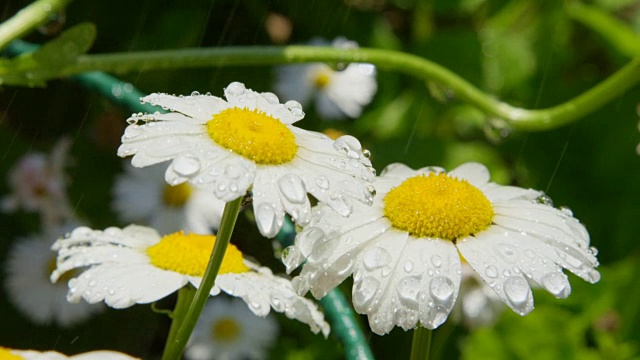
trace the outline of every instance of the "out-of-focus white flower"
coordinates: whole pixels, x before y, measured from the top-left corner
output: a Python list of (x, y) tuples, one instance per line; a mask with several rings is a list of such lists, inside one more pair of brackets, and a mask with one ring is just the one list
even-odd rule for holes
[[(322, 117), (329, 119), (338, 119), (346, 117), (357, 118), (362, 113), (362, 108), (370, 103), (377, 90), (376, 70), (374, 65), (365, 63), (350, 63), (344, 69), (336, 70), (323, 63), (311, 63), (280, 66), (276, 68), (277, 79), (275, 90), (278, 95), (284, 98), (298, 100), (304, 107), (315, 99), (315, 108)], [(343, 49), (358, 48), (357, 43), (346, 39), (342, 37), (338, 37), (330, 44), (323, 40), (318, 39), (311, 41), (309, 45), (322, 46), (330, 46)]]
[(63, 138), (56, 143), (50, 155), (39, 153), (31, 153), (24, 155), (8, 173), (7, 181), (11, 190), (11, 194), (2, 198), (1, 207), (4, 212), (11, 212), (21, 209), (32, 212), (41, 212), (43, 226), (55, 226), (72, 217), (73, 211), (69, 204), (66, 191), (66, 181), (64, 171), (71, 142), (69, 138)]
[(71, 356), (67, 356), (61, 353), (54, 351), (44, 351), (44, 352), (32, 350), (19, 350), (0, 347), (0, 359), (5, 360), (141, 360), (119, 352), (105, 350), (88, 352)]
[(5, 266), (6, 274), (5, 286), (10, 302), (28, 318), (36, 324), (45, 325), (52, 323), (62, 327), (68, 327), (86, 320), (98, 312), (104, 310), (104, 306), (100, 304), (70, 304), (66, 299), (68, 277), (62, 278), (59, 283), (52, 284), (49, 278), (56, 265), (57, 254), (51, 250), (52, 242), (73, 225), (63, 227), (50, 228), (42, 234), (17, 239), (9, 252)]
[[(253, 209), (259, 230), (265, 237), (274, 237), (281, 229), (286, 211), (300, 225), (308, 224), (311, 211), (307, 193), (326, 203), (344, 216), (350, 215), (352, 199), (370, 204), (373, 198), (371, 181), (375, 178), (375, 171), (357, 139), (351, 136), (344, 136), (334, 141), (325, 135), (300, 129), (291, 125), (305, 116), (297, 101), (289, 101), (282, 105), (274, 94), (255, 92), (234, 81), (225, 90), (226, 101), (214, 96), (195, 93), (190, 96), (178, 97), (162, 94), (152, 94), (141, 100), (175, 111), (168, 114), (134, 115), (128, 120), (131, 124), (126, 128), (118, 154), (123, 157), (133, 155), (132, 166), (143, 167), (171, 160), (165, 174), (165, 181), (174, 186), (188, 181), (192, 185), (212, 193), (219, 199), (226, 202), (242, 197), (251, 187), (253, 198)], [(138, 126), (137, 121), (145, 121)]]
[(203, 234), (210, 233), (219, 226), (225, 203), (217, 198), (210, 192), (193, 187), (187, 182), (174, 186), (167, 184), (164, 180), (164, 174), (168, 165), (160, 164), (140, 169), (127, 164), (125, 168), (125, 173), (118, 176), (113, 189), (114, 196), (113, 207), (119, 218), (126, 223), (143, 223), (155, 229), (161, 234), (166, 234), (182, 230)]
[(561, 269), (565, 268), (589, 282), (594, 283), (600, 280), (595, 249), (589, 247), (590, 239), (585, 227), (566, 209), (557, 209), (541, 201), (546, 199), (540, 191), (490, 183), (488, 169), (477, 163), (467, 163), (449, 172), (437, 167), (413, 170), (402, 164), (392, 164), (386, 168), (376, 182), (377, 195), (371, 207), (354, 204), (354, 213), (346, 220), (322, 204), (315, 208), (310, 225), (297, 235), (294, 246), (283, 251), (283, 259), (289, 272), (307, 259), (300, 275), (291, 281), (301, 295), (310, 290), (316, 298), (320, 298), (350, 275), (354, 276), (353, 303), (356, 311), (368, 315), (370, 327), (377, 334), (386, 334), (396, 325), (408, 330), (419, 324), (433, 330), (446, 320), (457, 298), (461, 283), (461, 255), (502, 301), (519, 315), (527, 315), (533, 308), (531, 285), (542, 287), (557, 298), (566, 298), (571, 292), (569, 281)]
[(246, 305), (238, 300), (229, 300), (223, 297), (216, 297), (207, 303), (197, 323), (185, 352), (185, 357), (190, 360), (225, 360), (262, 359), (266, 358), (268, 348), (272, 345), (278, 334), (278, 327), (277, 322), (272, 316), (258, 317), (247, 309)]
[[(103, 231), (92, 230), (86, 227), (77, 228), (67, 237), (59, 239), (52, 248), (58, 251), (57, 269), (52, 273), (51, 279), (55, 282), (64, 274), (75, 269), (86, 268), (82, 273), (69, 281), (68, 302), (78, 302), (83, 298), (90, 303), (104, 302), (114, 308), (125, 308), (134, 305), (154, 302), (176, 291), (189, 283), (195, 287), (199, 287), (216, 240), (215, 235), (199, 235), (180, 232), (161, 237), (153, 228), (131, 225), (123, 229), (109, 228)], [(268, 268), (259, 266), (243, 258), (243, 254), (230, 243), (211, 292), (212, 296), (218, 295), (221, 290), (230, 295), (241, 298), (245, 301), (253, 313), (259, 316), (266, 316), (271, 308), (308, 325), (315, 334), (321, 330), (326, 337), (330, 327), (324, 320), (324, 316), (313, 302), (296, 294), (289, 280), (275, 276)]]
[(480, 275), (464, 260), (462, 263), (462, 277), (458, 299), (452, 311), (452, 316), (455, 321), (471, 329), (479, 327), (492, 325), (497, 321), (505, 306), (500, 297), (482, 279)]

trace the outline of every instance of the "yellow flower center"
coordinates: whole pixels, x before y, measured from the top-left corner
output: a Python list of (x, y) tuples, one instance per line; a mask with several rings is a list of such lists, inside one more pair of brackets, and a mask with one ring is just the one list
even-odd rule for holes
[(206, 123), (209, 136), (219, 145), (251, 160), (260, 165), (277, 165), (291, 161), (297, 153), (297, 147), (294, 134), (279, 120), (261, 111), (235, 107), (224, 110), (213, 116), (211, 120)]
[[(216, 240), (216, 235), (210, 235), (186, 234), (182, 231), (164, 236), (158, 243), (148, 248), (146, 252), (150, 258), (153, 265), (159, 268), (193, 276), (203, 276)], [(233, 245), (229, 244), (218, 274), (233, 273), (239, 273), (246, 272), (250, 270), (243, 262), (243, 257), (241, 252)]]
[(326, 87), (329, 84), (330, 80), (330, 74), (325, 71), (321, 71), (316, 74), (315, 75), (313, 81), (314, 86), (318, 89), (322, 89)]
[(241, 332), (241, 328), (235, 319), (228, 317), (223, 317), (214, 323), (211, 330), (211, 336), (214, 341), (224, 342), (229, 343), (235, 341), (240, 336)]
[(166, 184), (163, 190), (163, 202), (166, 206), (178, 208), (184, 206), (190, 196), (192, 192), (192, 187), (186, 182), (185, 182), (175, 186), (167, 185)]
[(0, 360), (24, 360), (24, 358), (20, 356), (13, 354), (10, 351), (10, 349), (2, 347), (0, 347)]
[(487, 228), (491, 224), (494, 213), (490, 202), (481, 191), (467, 182), (450, 177), (444, 174), (419, 175), (408, 179), (387, 194), (384, 200), (384, 213), (395, 228), (405, 231), (416, 237), (423, 237), (438, 238), (453, 241), (479, 232)]

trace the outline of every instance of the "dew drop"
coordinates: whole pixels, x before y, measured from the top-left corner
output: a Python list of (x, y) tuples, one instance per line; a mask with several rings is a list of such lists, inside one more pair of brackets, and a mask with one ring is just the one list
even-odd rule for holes
[[(140, 126), (134, 125), (132, 126), (128, 126), (125, 130), (124, 134), (124, 138), (130, 139), (138, 136), (142, 134), (143, 132), (142, 128)], [(135, 124), (135, 119), (134, 122)]]
[(490, 278), (496, 278), (498, 275), (498, 270), (495, 266), (491, 265), (485, 268), (485, 275)]
[(263, 92), (261, 95), (268, 103), (273, 104), (279, 104), (279, 100), (277, 96), (274, 94), (270, 92)]
[(333, 145), (336, 150), (345, 154), (349, 157), (355, 159), (360, 159), (362, 152), (362, 148), (360, 143), (355, 137), (348, 135), (344, 135), (335, 140)]
[(541, 280), (542, 284), (547, 291), (558, 298), (566, 298), (570, 294), (571, 290), (570, 286), (566, 278), (566, 276), (561, 273), (557, 272), (553, 272), (544, 276)]
[(283, 250), (282, 255), (282, 261), (286, 268), (287, 273), (289, 273), (294, 269), (298, 267), (302, 262), (304, 258), (299, 249), (295, 246), (289, 246)]
[(409, 260), (407, 260), (404, 265), (404, 268), (405, 272), (409, 273), (414, 269), (414, 265), (413, 261)]
[(531, 291), (525, 279), (520, 277), (512, 277), (507, 279), (504, 285), (504, 291), (506, 295), (507, 299), (514, 309), (522, 315), (528, 313), (531, 301)]
[(354, 288), (353, 295), (353, 301), (354, 305), (358, 308), (366, 308), (370, 304), (374, 297), (380, 285), (379, 281), (372, 277), (366, 277), (361, 280)]
[(329, 181), (327, 177), (323, 175), (321, 175), (316, 178), (315, 182), (318, 187), (324, 190), (328, 190), (329, 188)]
[(367, 149), (363, 149), (362, 152), (363, 156), (368, 159), (369, 158), (371, 157), (371, 152)]
[(440, 255), (436, 254), (435, 254), (431, 256), (431, 263), (436, 267), (440, 267), (442, 264), (442, 259)]
[(197, 91), (193, 91), (191, 94), (191, 96), (196, 97), (202, 95)]
[(308, 227), (301, 233), (296, 240), (296, 244), (301, 252), (304, 256), (308, 256), (312, 251), (316, 243), (323, 240), (325, 237), (325, 232), (321, 229), (317, 227)]
[(367, 250), (364, 255), (363, 260), (364, 267), (369, 271), (371, 271), (379, 268), (385, 266), (391, 262), (392, 258), (388, 251), (382, 248), (378, 247), (374, 247)]
[(496, 246), (496, 249), (498, 252), (507, 262), (512, 263), (516, 262), (518, 258), (518, 256), (514, 247), (510, 245), (505, 244), (501, 244)]
[(438, 305), (433, 308), (429, 310), (427, 324), (425, 324), (427, 327), (433, 329), (439, 326), (446, 321), (449, 313), (448, 309), (441, 305)]
[(269, 203), (263, 203), (258, 206), (256, 216), (256, 222), (261, 233), (265, 236), (270, 238), (275, 236), (279, 230), (277, 222), (275, 206)]
[(195, 158), (186, 156), (182, 156), (174, 159), (172, 165), (173, 169), (178, 175), (185, 176), (189, 176), (193, 175), (199, 171), (201, 166), (199, 161)]
[(398, 284), (397, 291), (400, 301), (407, 306), (412, 307), (417, 307), (420, 290), (420, 281), (417, 277), (413, 276), (409, 276), (402, 279)]
[(453, 302), (453, 295), (455, 291), (455, 286), (452, 280), (448, 278), (441, 276), (437, 276), (431, 280), (429, 288), (430, 292), (434, 299), (440, 303), (444, 304), (449, 305)]
[(300, 103), (294, 100), (289, 100), (284, 104), (287, 110), (289, 110), (293, 116), (301, 118), (305, 115), (302, 109), (302, 107)]
[(553, 207), (554, 204), (552, 199), (548, 196), (546, 194), (544, 194), (540, 196), (535, 200), (539, 203)]
[(239, 96), (243, 94), (246, 90), (245, 85), (239, 82), (232, 82), (232, 83), (228, 85), (225, 89), (225, 94), (229, 99), (229, 96)]
[(294, 174), (290, 173), (285, 175), (278, 180), (278, 186), (280, 190), (284, 197), (292, 203), (297, 204), (301, 204), (305, 203), (306, 197), (306, 189), (304, 184), (301, 178)]

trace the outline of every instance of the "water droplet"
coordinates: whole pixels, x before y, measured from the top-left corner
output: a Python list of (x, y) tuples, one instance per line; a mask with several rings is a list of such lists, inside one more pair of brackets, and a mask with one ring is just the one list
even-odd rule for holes
[(315, 227), (308, 227), (302, 232), (301, 232), (296, 240), (296, 244), (299, 248), (301, 252), (304, 256), (308, 256), (314, 248), (315, 244), (325, 238), (325, 233), (322, 229)]
[(123, 136), (128, 139), (130, 139), (138, 136), (142, 134), (143, 132), (142, 128), (141, 127), (136, 125), (131, 125), (133, 126), (129, 126), (126, 128)]
[(239, 96), (243, 94), (246, 90), (245, 85), (239, 82), (233, 82), (227, 86), (224, 91), (225, 91), (225, 95), (229, 98), (229, 96)]
[(296, 246), (289, 246), (283, 250), (282, 255), (282, 261), (286, 268), (287, 273), (289, 273), (300, 265), (304, 258), (299, 250)]
[(589, 250), (593, 256), (597, 256), (598, 254), (598, 249), (596, 247), (592, 246), (588, 248), (590, 249)]
[(403, 304), (409, 307), (417, 307), (420, 290), (420, 280), (414, 276), (410, 276), (402, 279), (399, 283), (397, 288), (397, 292), (400, 300)]
[(414, 264), (411, 260), (407, 260), (404, 265), (404, 268), (405, 272), (410, 273), (414, 268)]
[(516, 310), (522, 315), (527, 313), (529, 309), (531, 301), (531, 296), (530, 289), (525, 279), (520, 277), (512, 277), (507, 279), (504, 285), (504, 291), (506, 295), (507, 299), (514, 308)]
[(191, 176), (197, 173), (200, 169), (200, 162), (195, 158), (186, 156), (182, 156), (174, 159), (172, 166), (173, 170), (179, 175), (184, 176)]
[(275, 206), (269, 203), (263, 203), (258, 206), (256, 216), (256, 222), (260, 231), (263, 236), (270, 238), (275, 236), (279, 230), (279, 227), (277, 221)]
[(294, 100), (289, 100), (284, 104), (285, 106), (291, 113), (293, 116), (301, 118), (305, 115), (302, 109), (302, 107), (300, 103)]
[(355, 307), (360, 309), (365, 308), (370, 304), (376, 293), (380, 285), (379, 281), (372, 277), (363, 278), (359, 283), (358, 282), (355, 286), (353, 294), (353, 302)]
[(340, 152), (344, 153), (351, 158), (355, 159), (359, 159), (362, 153), (362, 148), (360, 143), (355, 137), (348, 135), (344, 135), (335, 140), (333, 145), (336, 150)]
[(388, 251), (382, 248), (378, 247), (367, 249), (363, 257), (363, 263), (365, 268), (369, 271), (375, 270), (388, 264), (391, 262), (392, 258)]
[(498, 252), (507, 262), (511, 263), (515, 263), (518, 258), (518, 255), (514, 247), (510, 245), (506, 244), (500, 244), (496, 246), (497, 253)]
[(268, 103), (273, 104), (279, 104), (279, 100), (277, 96), (274, 94), (270, 92), (263, 92), (261, 95)]
[(224, 172), (227, 177), (233, 179), (237, 179), (242, 175), (245, 173), (241, 167), (232, 164), (228, 164), (227, 166), (226, 164), (225, 170)]
[(280, 190), (284, 197), (292, 203), (297, 204), (303, 204), (307, 198), (306, 195), (307, 194), (305, 186), (301, 178), (294, 174), (290, 173), (285, 175), (278, 180), (278, 186)]
[(367, 149), (363, 149), (362, 152), (363, 156), (368, 159), (369, 158), (371, 157), (371, 152)]
[(565, 206), (560, 206), (558, 209), (565, 215), (572, 217), (573, 217), (573, 212), (569, 207)]
[(448, 309), (442, 305), (436, 305), (435, 307), (429, 310), (427, 324), (423, 324), (428, 328), (433, 329), (439, 326), (446, 321), (449, 313)]
[(552, 199), (550, 197), (543, 193), (542, 195), (537, 198), (536, 197), (536, 202), (542, 204), (547, 205), (553, 207), (554, 204)]
[(431, 294), (435, 300), (439, 302), (448, 306), (453, 303), (453, 297), (455, 290), (455, 286), (452, 280), (443, 276), (439, 276), (432, 279), (429, 286)]
[(547, 291), (558, 298), (566, 298), (570, 294), (571, 290), (570, 285), (565, 275), (559, 272), (554, 272), (544, 276), (541, 280), (542, 284)]
[(329, 181), (327, 177), (323, 175), (321, 175), (316, 178), (315, 182), (318, 187), (324, 190), (328, 190), (329, 188)]
[(431, 263), (436, 267), (440, 267), (442, 264), (442, 259), (440, 255), (436, 254), (435, 254), (431, 256)]
[(498, 270), (495, 266), (491, 265), (485, 268), (485, 275), (490, 278), (496, 278), (498, 275)]
[(193, 91), (191, 94), (191, 96), (196, 97), (196, 96), (200, 96), (201, 94), (197, 91)]
[(94, 280), (91, 280), (88, 284), (88, 286), (93, 287), (98, 283)]

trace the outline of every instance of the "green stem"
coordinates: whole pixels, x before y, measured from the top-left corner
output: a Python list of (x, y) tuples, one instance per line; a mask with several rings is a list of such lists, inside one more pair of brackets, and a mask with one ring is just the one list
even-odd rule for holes
[(410, 360), (429, 360), (431, 341), (432, 333), (433, 331), (425, 328), (421, 326), (417, 326), (413, 331), (413, 336), (411, 354)]
[(172, 338), (168, 341), (161, 360), (174, 360), (179, 359), (193, 330), (209, 296), (221, 265), (236, 222), (243, 197), (241, 197), (226, 204), (223, 213), (216, 241), (205, 273), (192, 301), (183, 317), (173, 319), (179, 323), (179, 327)]
[(289, 63), (318, 62), (365, 62), (374, 64), (381, 69), (408, 74), (426, 81), (435, 81), (451, 89), (459, 98), (472, 104), (489, 115), (504, 119), (513, 129), (529, 131), (541, 131), (556, 128), (570, 123), (594, 111), (626, 91), (640, 81), (640, 56), (635, 58), (622, 68), (608, 78), (584, 93), (559, 105), (544, 109), (531, 110), (516, 107), (500, 101), (485, 93), (454, 73), (435, 63), (418, 56), (397, 51), (365, 48), (344, 50), (328, 47), (296, 46), (279, 47), (265, 46), (233, 47), (188, 49), (79, 56), (75, 63), (65, 68), (60, 75), (67, 76), (95, 70), (119, 73), (130, 72), (137, 70), (184, 68), (271, 65)]
[(165, 352), (171, 343), (175, 342), (175, 337), (178, 330), (188, 311), (190, 305), (196, 293), (196, 289), (189, 284), (179, 289), (177, 301), (174, 310), (171, 314), (172, 322), (169, 334), (166, 341)]
[(20, 38), (29, 33), (34, 28), (47, 22), (50, 16), (63, 9), (72, 0), (38, 0), (21, 10), (12, 17), (0, 24), (0, 50), (9, 44), (12, 40)]

